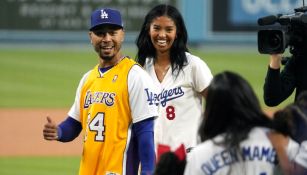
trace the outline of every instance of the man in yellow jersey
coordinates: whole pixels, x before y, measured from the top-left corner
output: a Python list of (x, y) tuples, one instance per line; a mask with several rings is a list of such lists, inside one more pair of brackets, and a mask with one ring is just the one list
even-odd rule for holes
[[(119, 11), (108, 8), (95, 10), (91, 16), (91, 24), (89, 35), (93, 47), (98, 54), (99, 62), (94, 68), (86, 73), (81, 80), (77, 89), (75, 100), (68, 114), (67, 119), (57, 126), (50, 117), (47, 117), (47, 122), (44, 126), (43, 135), (46, 140), (56, 140), (62, 142), (72, 141), (83, 131), (84, 138), (83, 149), (79, 173), (81, 175), (135, 175), (139, 174), (146, 175), (153, 174), (155, 159), (153, 133), (153, 119), (158, 115), (155, 103), (151, 103), (156, 93), (154, 86), (150, 77), (136, 62), (121, 53), (121, 46), (124, 39), (124, 31), (121, 16)], [(141, 165), (139, 169), (139, 162)]]

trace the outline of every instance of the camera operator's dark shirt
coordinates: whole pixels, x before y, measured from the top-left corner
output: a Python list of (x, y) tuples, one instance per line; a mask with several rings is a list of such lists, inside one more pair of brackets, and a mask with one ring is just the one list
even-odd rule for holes
[(293, 92), (296, 87), (296, 91), (295, 100), (299, 93), (307, 89), (307, 57), (305, 58), (290, 58), (284, 67), (284, 68), (280, 73), (280, 69), (273, 69), (269, 67), (267, 73), (265, 80), (264, 89), (264, 101), (266, 105), (271, 106), (276, 106), (289, 97)]

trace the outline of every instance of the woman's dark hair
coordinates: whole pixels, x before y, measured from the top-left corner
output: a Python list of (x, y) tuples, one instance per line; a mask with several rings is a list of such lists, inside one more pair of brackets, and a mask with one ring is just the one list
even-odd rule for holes
[(301, 108), (307, 110), (307, 90), (306, 90), (304, 91), (303, 91), (298, 95), (296, 100), (295, 103), (296, 104)]
[(199, 134), (202, 142), (211, 139), (220, 134), (225, 134), (225, 139), (223, 142), (215, 144), (222, 144), (228, 148), (238, 148), (240, 142), (247, 138), (250, 130), (254, 127), (257, 126), (271, 127), (271, 120), (265, 115), (253, 90), (249, 83), (239, 75), (232, 72), (226, 71), (216, 75), (208, 88), (208, 95), (206, 99), (206, 104), (204, 117), (199, 129)]
[(283, 109), (278, 111), (274, 114), (273, 122), (273, 126), (275, 130), (276, 130), (284, 135), (290, 136), (291, 138), (299, 143), (307, 139), (307, 91), (306, 91), (299, 94), (297, 99), (296, 102), (291, 104), (287, 106)]
[(178, 69), (178, 74), (185, 64), (186, 64), (187, 60), (185, 52), (188, 52), (187, 44), (188, 36), (184, 21), (179, 11), (174, 7), (170, 5), (162, 4), (156, 6), (148, 12), (146, 16), (139, 35), (136, 40), (136, 44), (138, 48), (136, 59), (140, 65), (144, 66), (146, 58), (151, 58), (156, 59), (156, 50), (153, 45), (149, 34), (150, 26), (153, 20), (158, 17), (166, 16), (173, 20), (175, 24), (177, 29), (176, 38), (171, 48), (170, 53), (171, 64), (173, 72)]

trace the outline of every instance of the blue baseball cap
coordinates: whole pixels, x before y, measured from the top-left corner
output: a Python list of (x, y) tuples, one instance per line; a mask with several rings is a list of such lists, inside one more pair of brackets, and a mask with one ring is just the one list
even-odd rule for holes
[(108, 8), (104, 8), (102, 9), (98, 9), (93, 12), (92, 11), (91, 18), (91, 25), (90, 30), (92, 30), (97, 27), (99, 26), (108, 24), (109, 25), (113, 25), (117, 26), (121, 28), (123, 28), (123, 25), (120, 12), (117, 10), (112, 9)]

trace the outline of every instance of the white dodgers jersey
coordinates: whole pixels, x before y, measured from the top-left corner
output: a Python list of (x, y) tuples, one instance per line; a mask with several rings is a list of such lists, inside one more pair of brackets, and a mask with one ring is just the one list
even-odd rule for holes
[(155, 121), (155, 140), (156, 144), (165, 144), (171, 146), (173, 150), (183, 143), (187, 149), (196, 145), (197, 131), (203, 111), (203, 106), (201, 92), (208, 87), (213, 77), (211, 72), (206, 63), (196, 56), (186, 53), (188, 64), (183, 67), (183, 71), (180, 71), (177, 77), (172, 74), (172, 69), (170, 68), (166, 74), (162, 82), (159, 81), (154, 70), (154, 62), (152, 58), (147, 58), (144, 68), (152, 78), (159, 91), (156, 98), (150, 98), (155, 101), (158, 106), (159, 104), (159, 116)]

